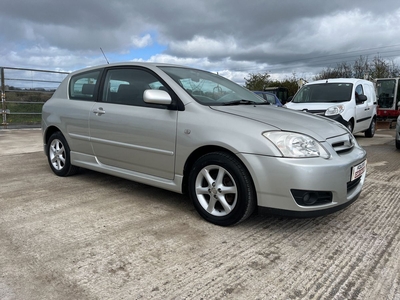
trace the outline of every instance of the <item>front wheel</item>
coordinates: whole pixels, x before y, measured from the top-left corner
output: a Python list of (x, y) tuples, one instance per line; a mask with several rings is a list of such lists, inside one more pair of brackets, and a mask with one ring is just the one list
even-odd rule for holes
[(370, 138), (374, 136), (376, 129), (376, 120), (374, 117), (371, 121), (369, 128), (365, 131), (365, 137), (370, 137)]
[(349, 133), (353, 133), (354, 125), (353, 127), (353, 122), (354, 121), (350, 120), (349, 121), (347, 124), (347, 129), (351, 132)]
[(64, 136), (59, 132), (55, 132), (57, 133), (52, 134), (47, 143), (48, 162), (51, 168), (54, 173), (59, 176), (67, 176), (75, 174), (79, 168), (71, 164), (70, 155), (70, 149), (66, 140)]
[(206, 154), (197, 160), (192, 169), (189, 176), (189, 190), (190, 196), (198, 213), (206, 220), (214, 224), (222, 226), (229, 226), (241, 222), (250, 216), (254, 211), (256, 204), (256, 200), (255, 193), (251, 177), (247, 170), (239, 160), (234, 156), (230, 154), (222, 152), (215, 152)]

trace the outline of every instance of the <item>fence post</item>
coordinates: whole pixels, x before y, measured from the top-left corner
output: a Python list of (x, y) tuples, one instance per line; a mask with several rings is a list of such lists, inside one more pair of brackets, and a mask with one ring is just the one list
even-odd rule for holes
[(1, 84), (1, 99), (2, 105), (1, 109), (2, 117), (2, 125), (5, 127), (3, 128), (7, 128), (7, 113), (6, 108), (5, 89), (5, 85), (4, 68), (2, 67), (0, 68)]

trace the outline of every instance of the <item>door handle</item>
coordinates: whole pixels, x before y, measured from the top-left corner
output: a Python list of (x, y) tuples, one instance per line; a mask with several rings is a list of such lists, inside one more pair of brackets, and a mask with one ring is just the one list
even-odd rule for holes
[(365, 108), (365, 111), (367, 111), (371, 109), (368, 107), (369, 108)]
[(105, 109), (104, 111), (102, 107), (100, 107), (99, 108), (92, 110), (94, 111), (92, 112), (98, 116), (105, 114)]

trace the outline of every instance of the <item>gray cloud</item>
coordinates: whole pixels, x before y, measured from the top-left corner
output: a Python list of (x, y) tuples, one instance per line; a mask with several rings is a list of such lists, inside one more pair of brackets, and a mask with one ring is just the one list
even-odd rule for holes
[(295, 1), (281, 0), (259, 1), (218, 0), (212, 1), (203, 0), (191, 1), (183, 0), (157, 1), (91, 0), (81, 1), (73, 0), (67, 1), (53, 0), (27, 1), (4, 0), (0, 9), (0, 25), (3, 29), (0, 34), (0, 66), (34, 67), (70, 70), (85, 66), (104, 62), (98, 47), (103, 48), (117, 57), (143, 46), (157, 43), (165, 46), (164, 52), (149, 58), (131, 57), (137, 59), (176, 62), (221, 72), (235, 79), (244, 74), (268, 71), (280, 77), (294, 72), (308, 76), (326, 67), (343, 61), (352, 62), (362, 55), (372, 58), (377, 55), (389, 60), (399, 61), (400, 47), (397, 38), (400, 27), (398, 20), (400, 16), (400, 9), (396, 0), (370, 1), (359, 0), (347, 1), (338, 0), (326, 1), (311, 0)]

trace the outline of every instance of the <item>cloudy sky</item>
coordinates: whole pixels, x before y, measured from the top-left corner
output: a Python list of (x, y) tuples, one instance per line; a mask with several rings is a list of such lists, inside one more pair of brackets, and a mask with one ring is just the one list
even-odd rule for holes
[(101, 48), (110, 62), (131, 61), (152, 61), (182, 64), (216, 72), (239, 83), (251, 74), (267, 72), (278, 80), (295, 74), (308, 80), (326, 67), (335, 67), (337, 63), (345, 62), (352, 63), (362, 55), (371, 59), (377, 56), (400, 65), (400, 5), (398, 0), (367, 1), (363, 0), (267, 0), (263, 1), (255, 0), (245, 1), (239, 0), (109, 0), (1, 0), (0, 11), (0, 67), (12, 67), (67, 71), (72, 71), (85, 67), (106, 63)]

